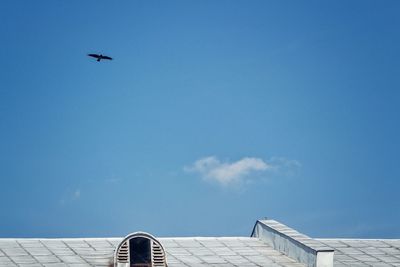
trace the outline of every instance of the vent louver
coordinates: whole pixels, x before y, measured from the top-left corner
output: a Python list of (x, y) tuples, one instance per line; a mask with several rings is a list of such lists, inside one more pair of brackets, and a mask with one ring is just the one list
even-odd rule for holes
[(128, 243), (126, 240), (120, 247), (118, 251), (117, 257), (117, 261), (121, 263), (128, 263), (129, 255), (128, 251), (129, 251)]
[(166, 263), (163, 249), (161, 247), (158, 243), (153, 241), (152, 247), (153, 257), (153, 266), (156, 267), (166, 267)]

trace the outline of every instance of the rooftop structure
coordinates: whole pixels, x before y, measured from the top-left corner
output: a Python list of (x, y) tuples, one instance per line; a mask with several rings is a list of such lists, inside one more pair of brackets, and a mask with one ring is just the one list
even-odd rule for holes
[(369, 266), (400, 266), (400, 239), (321, 239), (311, 238), (292, 229), (274, 220), (261, 220), (256, 222), (250, 237), (187, 237), (157, 238), (145, 233), (135, 233), (123, 238), (64, 238), (50, 239), (0, 238), (0, 266), (109, 266), (133, 266), (137, 267), (166, 266), (171, 267), (196, 266), (213, 266), (217, 267), (230, 266), (249, 266), (292, 267), (310, 266), (314, 267)]

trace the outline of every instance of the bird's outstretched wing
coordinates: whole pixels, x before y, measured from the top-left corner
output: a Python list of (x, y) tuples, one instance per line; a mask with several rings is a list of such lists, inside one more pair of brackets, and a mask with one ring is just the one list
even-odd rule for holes
[(104, 59), (112, 60), (112, 58), (107, 56), (102, 56), (103, 60)]
[(100, 58), (101, 57), (97, 54), (88, 54), (88, 56), (96, 58)]

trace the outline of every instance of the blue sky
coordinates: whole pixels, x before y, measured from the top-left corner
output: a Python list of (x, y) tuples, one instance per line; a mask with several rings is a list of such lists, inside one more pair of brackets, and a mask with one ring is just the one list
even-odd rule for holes
[[(0, 1), (0, 171), (0, 211), (0, 237), (119, 236), (142, 229), (158, 236), (209, 236), (249, 235), (256, 220), (265, 217), (273, 218), (313, 237), (400, 237), (400, 171), (399, 167), (400, 105), (400, 22), (398, 1)], [(114, 61), (97, 63), (87, 53), (101, 53), (114, 57)]]

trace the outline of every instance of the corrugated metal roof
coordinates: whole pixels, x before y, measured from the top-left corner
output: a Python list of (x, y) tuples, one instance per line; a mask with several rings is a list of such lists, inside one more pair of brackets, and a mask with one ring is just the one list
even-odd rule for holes
[[(302, 267), (303, 265), (298, 263), (279, 252), (273, 249), (257, 238), (243, 237), (192, 237), (188, 238), (161, 238), (157, 239), (163, 244), (167, 253), (168, 267), (195, 266), (260, 266), (283, 267)], [(123, 239), (119, 238), (85, 238), (83, 239), (0, 239), (0, 266), (72, 266), (76, 267), (81, 266), (112, 266), (115, 246)]]

